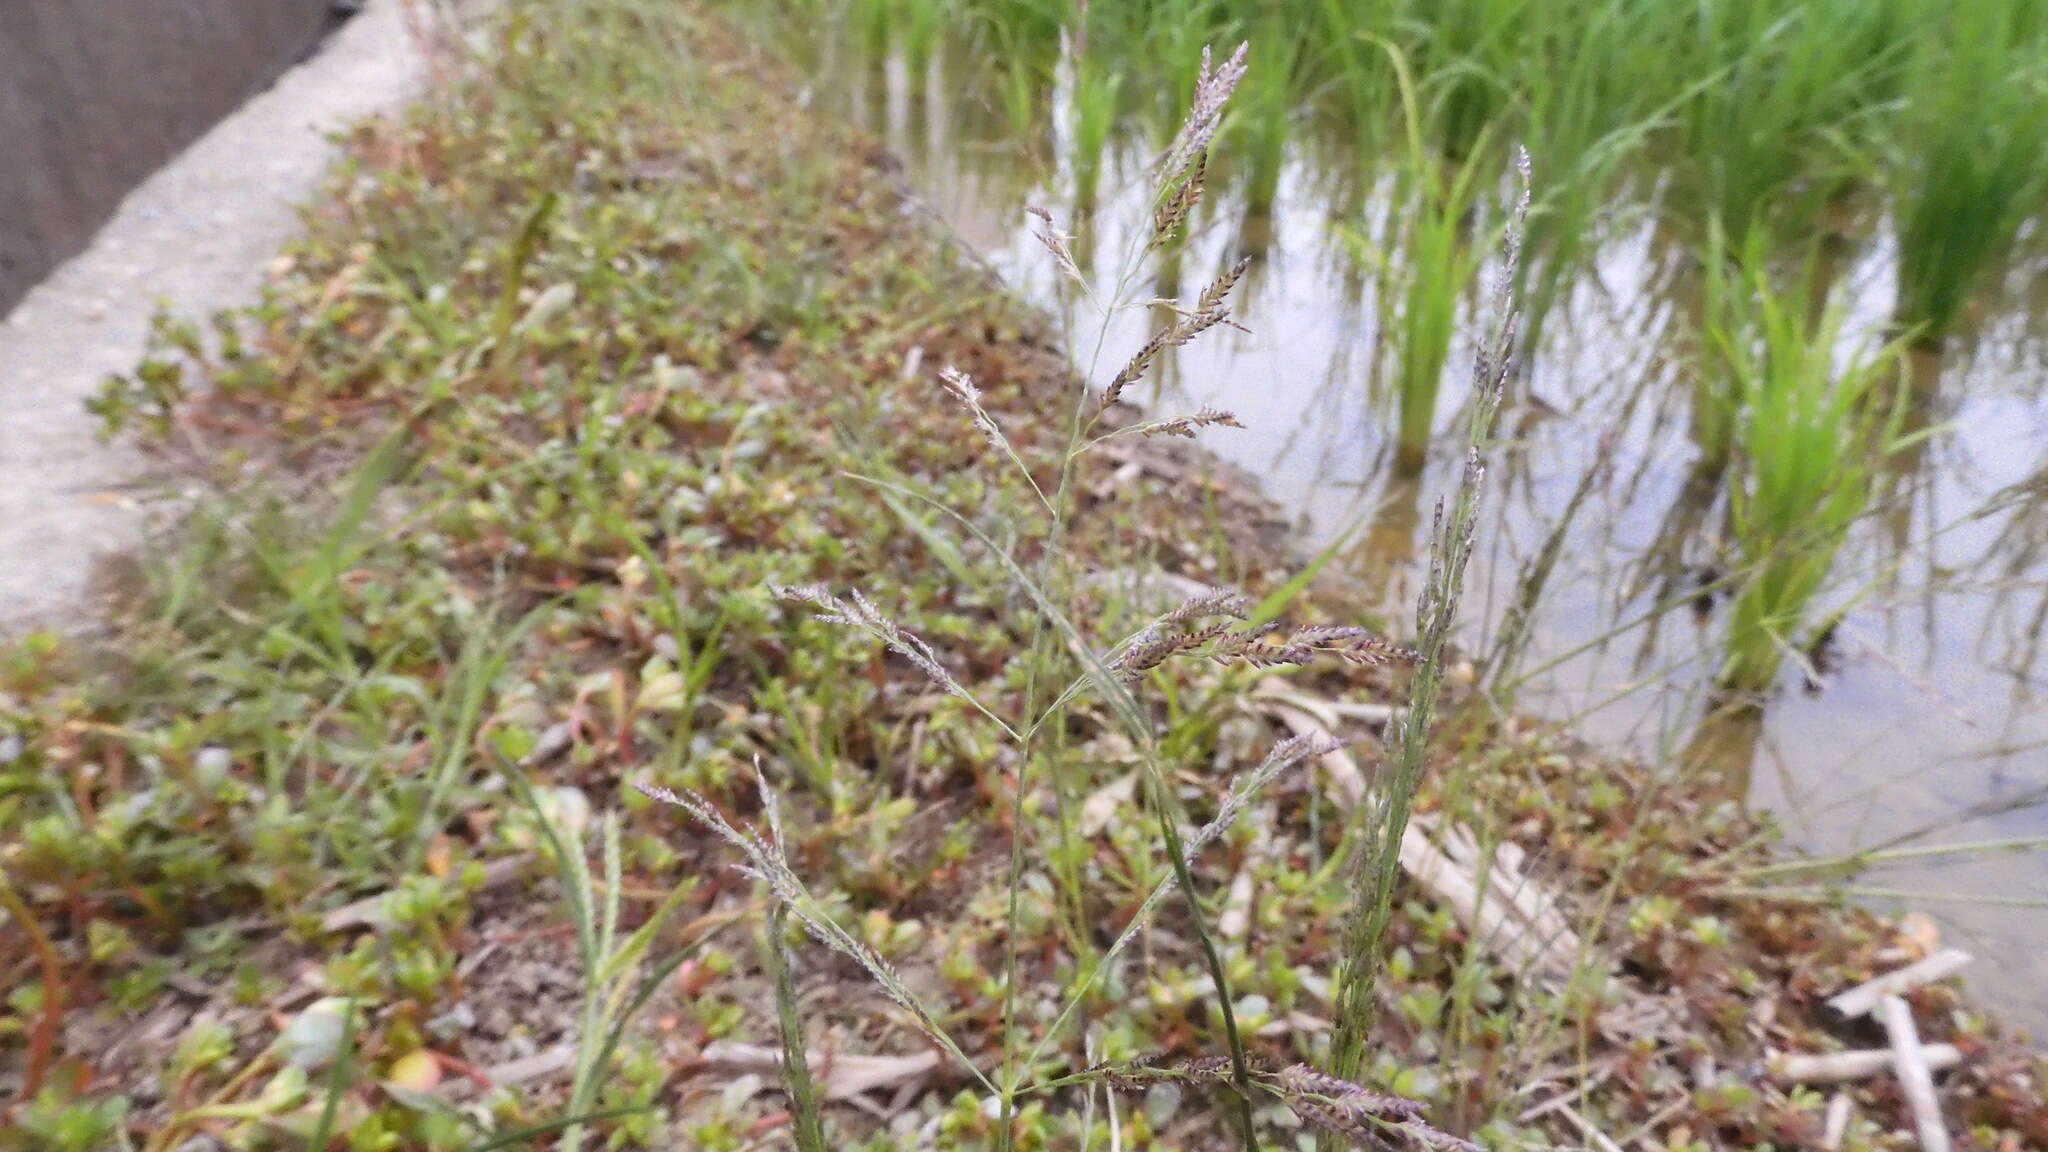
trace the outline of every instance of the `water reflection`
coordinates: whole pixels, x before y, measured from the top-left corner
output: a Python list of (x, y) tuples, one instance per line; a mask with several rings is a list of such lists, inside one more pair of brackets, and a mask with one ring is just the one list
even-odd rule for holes
[(1409, 604), (1420, 590), (1414, 560), (1420, 542), (1422, 485), (1417, 477), (1396, 472), (1389, 477), (1353, 557), (1354, 571), (1380, 592), (1382, 602), (1389, 605)]
[(1744, 804), (1751, 793), (1752, 778), (1765, 725), (1765, 711), (1760, 701), (1747, 695), (1709, 697), (1697, 725), (1679, 759), (1680, 767), (1705, 784), (1704, 796)]
[[(1917, 837), (1946, 843), (2048, 831), (2048, 708), (2041, 703), (2048, 621), (2048, 278), (2041, 254), (2023, 255), (1964, 337), (1901, 357), (1906, 397), (1896, 448), (1871, 461), (1876, 495), (1836, 559), (1820, 603), (1840, 615), (1813, 665), (1817, 691), (1803, 691), (1804, 660), (1789, 661), (1776, 694), (1736, 697), (1713, 692), (1736, 572), (1727, 528), (1730, 458), (1695, 406), (1694, 378), (1706, 308), (1696, 234), (1657, 215), (1594, 213), (1579, 265), (1531, 266), (1541, 318), (1510, 399), (1470, 605), (1469, 650), (1490, 656), (1486, 683), (1497, 699), (1573, 722), (1591, 739), (1630, 746), (1677, 771), (1707, 772), (1727, 798), (1773, 809), (1796, 845), (1834, 854)], [(1210, 194), (1184, 237), (1148, 275), (1159, 297), (1184, 295), (1241, 254), (1258, 257), (1238, 292), (1251, 330), (1183, 348), (1146, 399), (1161, 411), (1230, 408), (1248, 427), (1204, 442), (1264, 482), (1318, 548), (1349, 533), (1343, 575), (1395, 620), (1408, 619), (1424, 510), (1458, 462), (1436, 451), (1397, 469), (1399, 404), (1378, 387), (1402, 281), (1344, 239), (1371, 236), (1383, 252), (1398, 233), (1392, 178), (1360, 160), (1348, 135), (1299, 124), (1276, 141), (1230, 141), (1210, 170)], [(820, 52), (821, 95), (909, 158), (923, 198), (1020, 291), (1093, 334), (1094, 320), (1065, 299), (1020, 213), (1026, 203), (1050, 206), (1073, 232), (1076, 258), (1098, 278), (1111, 273), (1150, 218), (1142, 187), (1153, 140), (1146, 127), (1030, 115), (1042, 100), (1071, 110), (1079, 87), (1116, 83), (1063, 60), (988, 76), (941, 38), (920, 61), (847, 42)], [(1806, 309), (1846, 302), (1849, 340), (1887, 331), (1895, 293), (1894, 245), (1870, 205), (1840, 198), (1819, 209), (1828, 237), (1814, 250)], [(1983, 958), (1974, 978), (2014, 1009), (2009, 1017), (2048, 1031), (2048, 926), (2040, 915), (1955, 902), (1917, 902)], [(1887, 868), (1883, 887), (2003, 896), (2048, 894), (2048, 860), (2039, 855), (1969, 855)], [(1472, 309), (1458, 301), (1434, 426), (1446, 428), (1464, 405)], [(1110, 318), (1107, 348), (1136, 347), (1150, 319), (1138, 309)], [(1489, 252), (1468, 233), (1488, 218), (1483, 206), (1461, 214), (1461, 252)], [(1082, 102), (1117, 108), (1133, 95)]]

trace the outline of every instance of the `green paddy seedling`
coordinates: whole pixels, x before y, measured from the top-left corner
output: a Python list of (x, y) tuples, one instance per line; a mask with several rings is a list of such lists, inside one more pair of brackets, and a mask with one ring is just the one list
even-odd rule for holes
[(1724, 689), (1753, 694), (1769, 690), (1787, 654), (1802, 655), (1817, 637), (1812, 612), (1850, 527), (1868, 507), (1879, 458), (1896, 438), (1899, 413), (1896, 343), (1841, 352), (1843, 313), (1839, 301), (1812, 319), (1802, 291), (1784, 292), (1754, 265), (1719, 270), (1710, 278), (1721, 285), (1710, 321), (1719, 358), (1708, 370), (1727, 374), (1717, 394), (1733, 460), (1728, 519), (1739, 581), (1727, 627), (1726, 654), (1718, 678)]
[(1970, 300), (2005, 262), (2020, 228), (2048, 205), (2048, 43), (2017, 8), (1981, 3), (1960, 5), (1953, 13), (1939, 13), (1916, 39), (1908, 67), (1910, 98), (1898, 109), (1893, 161), (1888, 165), (1890, 199), (1899, 252), (1897, 318), (1919, 341), (1937, 342), (1955, 328)]

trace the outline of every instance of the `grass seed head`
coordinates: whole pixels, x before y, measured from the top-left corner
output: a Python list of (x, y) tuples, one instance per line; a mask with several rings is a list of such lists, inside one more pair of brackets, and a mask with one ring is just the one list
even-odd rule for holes
[(1003, 434), (983, 405), (980, 392), (968, 375), (953, 367), (949, 366), (941, 370), (939, 377), (942, 389), (967, 411), (976, 428), (992, 446), (1000, 448), (1006, 446)]
[(1041, 207), (1033, 206), (1025, 210), (1041, 222), (1034, 234), (1043, 247), (1050, 253), (1061, 273), (1085, 289), (1086, 279), (1072, 253), (1069, 238), (1055, 227), (1050, 212)]
[(737, 827), (703, 796), (690, 790), (678, 792), (657, 786), (637, 783), (633, 787), (652, 800), (682, 808), (706, 828), (739, 849), (748, 861), (737, 870), (764, 883), (774, 899), (787, 908), (810, 936), (820, 944), (851, 959), (865, 971), (889, 1000), (901, 1007), (930, 1038), (950, 1047), (951, 1041), (926, 1010), (916, 1000), (895, 970), (877, 953), (823, 913), (820, 905), (795, 873), (782, 850), (780, 821), (764, 777), (760, 777), (774, 840), (765, 840), (754, 832)]
[(1195, 159), (1206, 151), (1219, 125), (1224, 107), (1246, 71), (1249, 43), (1243, 41), (1222, 65), (1212, 67), (1210, 50), (1205, 46), (1188, 115), (1165, 156), (1162, 166), (1170, 186), (1184, 179)]
[(1219, 308), (1252, 263), (1248, 255), (1236, 261), (1205, 288), (1198, 298), (1195, 311), (1198, 313), (1212, 311)]
[(787, 586), (770, 585), (771, 592), (778, 598), (808, 604), (820, 609), (815, 618), (823, 622), (849, 627), (872, 636), (913, 664), (941, 689), (964, 699), (972, 698), (945, 667), (934, 650), (919, 637), (904, 629), (883, 613), (858, 589), (850, 591), (847, 598), (840, 598), (821, 585)]
[(1207, 155), (1206, 151), (1197, 155), (1188, 174), (1176, 184), (1155, 213), (1151, 244), (1155, 247), (1163, 245), (1182, 231), (1205, 189)]

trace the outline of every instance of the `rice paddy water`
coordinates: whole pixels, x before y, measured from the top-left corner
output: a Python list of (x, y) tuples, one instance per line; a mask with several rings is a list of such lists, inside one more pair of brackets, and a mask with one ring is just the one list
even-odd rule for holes
[[(2012, 909), (2048, 899), (2048, 854), (1896, 851), (2048, 834), (2048, 397), (2048, 249), (2039, 238), (2048, 151), (2013, 119), (2041, 109), (2044, 18), (2001, 0), (1949, 25), (1917, 0), (1722, 5), (1688, 26), (1685, 5), (1465, 0), (1459, 19), (1419, 19), (1402, 4), (1300, 4), (1253, 19), (1217, 2), (1070, 5), (1018, 2), (805, 8), (820, 103), (855, 119), (906, 159), (923, 200), (1022, 292), (1057, 313), (1069, 307), (1022, 209), (1041, 205), (1073, 225), (1075, 259), (1099, 276), (1151, 228), (1148, 174), (1201, 44), (1243, 33), (1257, 46), (1232, 134), (1159, 297), (1185, 294), (1239, 255), (1256, 260), (1238, 292), (1261, 327), (1175, 351), (1144, 401), (1161, 415), (1229, 408), (1248, 426), (1205, 441), (1299, 518), (1309, 550), (1340, 544), (1332, 572), (1398, 621), (1412, 602), (1427, 528), (1423, 498), (1451, 487), (1472, 342), (1512, 145), (1535, 152), (1531, 335), (1508, 407), (1472, 594), (1466, 651), (1516, 656), (1474, 672), (1503, 701), (1678, 770), (1717, 773), (1730, 796), (1777, 813), (1793, 845), (1818, 855), (1875, 854), (1848, 891), (1878, 901), (1900, 892), (1981, 958), (1973, 979), (2024, 1024), (2048, 1029), (2048, 911)], [(1980, 99), (1961, 98), (1952, 60), (1996, 81)], [(1111, 344), (1141, 343), (1149, 317), (1135, 310), (1116, 320)]]

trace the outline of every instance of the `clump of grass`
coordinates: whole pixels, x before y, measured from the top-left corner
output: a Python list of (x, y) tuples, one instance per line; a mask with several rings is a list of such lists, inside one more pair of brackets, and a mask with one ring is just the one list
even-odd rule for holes
[(1899, 109), (1889, 191), (1899, 250), (1897, 319), (1921, 341), (1937, 343), (1954, 328), (1970, 298), (2004, 259), (2023, 223), (2048, 203), (2048, 69), (2039, 54), (2040, 40), (2026, 34), (2024, 17), (2017, 9), (1985, 4), (1961, 4), (1921, 32), (1909, 63), (1912, 100)]
[(1537, 32), (1532, 25), (1545, 18), (1539, 7), (1524, 0), (1452, 0), (1427, 12), (1411, 11), (1401, 15), (1411, 20), (1420, 17), (1427, 23), (1388, 30), (1402, 36), (1423, 79), (1422, 86), (1430, 138), (1440, 152), (1456, 161), (1468, 161), (1486, 151), (1488, 138), (1510, 123), (1517, 94), (1510, 88), (1514, 58)]
[(1081, 53), (1070, 46), (1063, 56), (1071, 75), (1072, 139), (1070, 163), (1073, 173), (1075, 202), (1085, 210), (1095, 202), (1103, 164), (1117, 126), (1124, 75), (1121, 71), (1103, 64), (1099, 58)]
[(1396, 214), (1405, 232), (1396, 261), (1400, 304), (1397, 316), (1389, 317), (1390, 350), (1397, 415), (1396, 456), (1398, 471), (1412, 477), (1421, 471), (1434, 435), (1440, 396), (1463, 286), (1477, 265), (1463, 231), (1463, 210), (1473, 192), (1469, 169), (1448, 174), (1438, 161), (1426, 161), (1414, 175), (1418, 184), (1411, 211)]
[[(593, 876), (583, 818), (546, 803), (519, 769), (507, 765), (503, 774), (545, 841), (569, 909), (583, 976), (581, 1024), (559, 1148), (564, 1152), (582, 1149), (588, 1122), (597, 1111), (598, 1095), (614, 1075), (613, 1061), (632, 1018), (695, 951), (694, 945), (656, 954), (657, 945), (673, 915), (697, 885), (694, 877), (673, 888), (637, 927), (628, 932), (621, 926), (623, 859), (621, 820), (616, 812), (605, 814), (596, 830), (601, 872)], [(793, 1065), (792, 1080), (801, 1075), (801, 1065)], [(639, 1111), (649, 1105), (636, 1101)]]
[[(1307, 626), (1282, 635), (1277, 624), (1246, 625), (1255, 605), (1228, 591), (1196, 595), (1114, 643), (1086, 626), (1069, 539), (1077, 524), (1076, 481), (1087, 454), (1119, 436), (1194, 435), (1200, 428), (1238, 425), (1234, 416), (1208, 409), (1189, 417), (1126, 422), (1119, 400), (1164, 354), (1232, 320), (1229, 296), (1246, 266), (1225, 268), (1194, 300), (1163, 302), (1169, 319), (1094, 392), (1082, 382), (1055, 484), (1042, 484), (965, 372), (941, 370), (938, 385), (990, 449), (990, 467), (1017, 476), (1035, 496), (1035, 526), (1006, 511), (990, 524), (923, 489), (883, 476), (863, 477), (927, 537), (941, 526), (997, 557), (1012, 594), (1027, 598), (1037, 613), (1021, 709), (983, 698), (960, 682), (941, 652), (855, 590), (841, 595), (821, 586), (778, 589), (778, 595), (815, 609), (820, 620), (876, 639), (991, 724), (1014, 749), (1016, 772), (1008, 880), (1000, 1057), (994, 1069), (977, 1062), (877, 951), (839, 925), (797, 875), (783, 852), (774, 796), (763, 789), (772, 834), (765, 838), (735, 827), (705, 796), (646, 787), (647, 795), (682, 807), (746, 856), (749, 870), (819, 943), (850, 958), (999, 1104), (997, 1146), (1011, 1148), (1018, 1102), (1029, 1094), (1089, 1077), (1040, 1078), (1041, 1056), (1078, 1010), (1095, 982), (1169, 894), (1177, 889), (1214, 995), (1220, 1055), (1153, 1069), (1157, 1076), (1227, 1086), (1237, 1132), (1248, 1152), (1258, 1149), (1253, 1105), (1276, 1095), (1302, 1118), (1332, 1133), (1373, 1141), (1383, 1129), (1443, 1148), (1471, 1147), (1422, 1124), (1419, 1105), (1370, 1094), (1356, 1084), (1358, 1046), (1371, 1021), (1356, 1004), (1370, 999), (1370, 971), (1358, 946), (1377, 950), (1398, 867), (1382, 839), (1361, 851), (1378, 883), (1355, 917), (1354, 947), (1342, 959), (1345, 989), (1336, 1078), (1298, 1066), (1270, 1073), (1248, 1055), (1226, 966), (1191, 864), (1283, 770), (1335, 747), (1310, 736), (1283, 741), (1231, 788), (1213, 819), (1192, 831), (1169, 777), (1175, 766), (1139, 690), (1149, 675), (1180, 656), (1258, 669), (1330, 660), (1366, 665), (1419, 657), (1418, 693), (1406, 735), (1405, 773), (1392, 785), (1377, 829), (1397, 845), (1418, 779), (1442, 662), (1471, 546), (1480, 470), (1475, 454), (1452, 516), (1441, 522), (1438, 559), (1421, 611), (1426, 649), (1413, 654), (1355, 626)], [(1029, 869), (1022, 802), (1035, 775), (1062, 787), (1051, 750), (1084, 700), (1105, 708), (1138, 756), (1167, 872), (1109, 949), (1079, 965), (1065, 1003), (1034, 1045), (1019, 1029), (1020, 910)], [(1157, 166), (1152, 230), (1134, 250), (1116, 289), (1100, 296), (1106, 325), (1139, 262), (1168, 243), (1200, 202), (1210, 146), (1247, 64), (1244, 45), (1218, 63), (1205, 50), (1185, 119)], [(1480, 358), (1474, 437), (1484, 438), (1496, 406), (1513, 325), (1505, 324), (1494, 353)], [(1084, 279), (1048, 219), (1040, 237), (1064, 275)], [(1039, 559), (1026, 563), (1008, 542), (1038, 540)], [(794, 1098), (809, 1094), (793, 1056)], [(1125, 1083), (1133, 1073), (1097, 1070)]]
[[(1185, 99), (1196, 46), (1249, 34), (1260, 47), (1262, 74), (1235, 112), (1248, 169), (1247, 202), (1254, 210), (1270, 199), (1285, 148), (1333, 126), (1371, 166), (1402, 153), (1402, 89), (1413, 88), (1423, 139), (1452, 168), (1487, 155), (1492, 141), (1523, 140), (1545, 163), (1544, 194), (1531, 220), (1527, 337), (1550, 309), (1561, 280), (1579, 271), (1605, 214), (1655, 210), (1696, 242), (1714, 219), (1743, 245), (1760, 228), (1774, 251), (1806, 242), (1867, 186), (1889, 194), (1910, 269), (1899, 301), (1901, 318), (1938, 336), (2022, 219), (2039, 208), (2048, 160), (2042, 153), (2040, 57), (2048, 32), (2027, 0), (1746, 0), (1740, 3), (1664, 4), (1622, 0), (1394, 0), (1366, 5), (1335, 0), (1161, 0), (1069, 6), (996, 0), (957, 0), (945, 14), (984, 44), (997, 70), (1046, 71), (1066, 40), (1085, 47), (1090, 82), (1075, 86), (1073, 140), (1104, 136), (1103, 76), (1123, 76), (1162, 96), (1127, 106), (1163, 137)], [(906, 14), (903, 36), (920, 35)]]
[[(1444, 1142), (1409, 1116), (1464, 1133), (1492, 1115), (1492, 1146), (1577, 1141), (1556, 1117), (1512, 1127), (1535, 1069), (1570, 1067), (1589, 1039), (1617, 1076), (1573, 1105), (1612, 1133), (1668, 1118), (1658, 1092), (1688, 1079), (1700, 1049), (1732, 1068), (1755, 1052), (1725, 1030), (1725, 975), (1803, 1027), (1813, 971), (1859, 967), (1882, 926), (1843, 908), (1791, 910), (1664, 883), (1642, 853), (1688, 868), (1759, 831), (1644, 790), (1644, 773), (1551, 741), (1462, 744), (1415, 804), (1559, 853), (1560, 881), (1657, 901), (1623, 949), (1643, 971), (1681, 970), (1667, 996), (1688, 1042), (1648, 1054), (1591, 1033), (1597, 1004), (1506, 980), (1445, 900), (1394, 898), (1370, 1071), (1348, 1082), (1327, 1074), (1322, 983), (1353, 875), (1329, 742), (1262, 739), (1244, 688), (1281, 676), (1389, 699), (1403, 687), (1370, 666), (1399, 655), (1354, 626), (1260, 629), (1290, 603), (1322, 598), (1272, 538), (1234, 544), (1264, 513), (1238, 492), (1107, 464), (1144, 435), (1227, 434), (1227, 413), (1132, 415), (1075, 390), (1042, 326), (903, 212), (866, 143), (803, 111), (799, 82), (699, 8), (652, 0), (512, 1), (460, 94), (351, 138), (355, 160), (247, 324), (245, 351), (160, 409), (174, 434), (367, 465), (270, 492), (269, 510), (208, 502), (104, 679), (40, 640), (0, 655), (0, 863), (26, 911), (0, 919), (0, 1077), (18, 1087), (29, 1040), (51, 1035), (42, 1091), (9, 1112), (33, 1146), (83, 1151), (205, 1134), (233, 1146), (543, 1147), (577, 1129), (584, 1147), (735, 1149), (761, 1142), (783, 1103), (718, 1093), (711, 1068), (678, 1083), (683, 1044), (780, 1033), (801, 1146), (1088, 1147), (1212, 1143), (1229, 1116), (1183, 1106), (1175, 1120), (1059, 1108), (1055, 1089), (1146, 1083), (1132, 1058), (1154, 1052), (1170, 1078), (1367, 1145)], [(818, 1119), (802, 1088), (800, 1003), (860, 991), (854, 960), (768, 932), (768, 949), (700, 949), (670, 981), (650, 980), (708, 925), (756, 914), (745, 892), (709, 882), (724, 842), (684, 837), (623, 781), (700, 794), (802, 878), (811, 910), (885, 963), (1016, 1103), (1000, 1132), (986, 1090), (920, 1092), (886, 1135), (850, 1106)], [(512, 1041), (620, 1037), (609, 1057), (453, 1108), (381, 1083), (399, 1068), (486, 1066)], [(309, 973), (349, 1006), (329, 1072), (266, 1080), (269, 1007)], [(1719, 1087), (1685, 1121), (1729, 1144), (1765, 1143), (1818, 1118), (1767, 1090), (1744, 1102)], [(1946, 1089), (1993, 1143), (2023, 1143), (2038, 1091), (2020, 1063), (1989, 1087), (1959, 1076)], [(193, 988), (254, 1027), (204, 1028), (124, 1069), (91, 1041), (191, 1007)], [(1219, 266), (1209, 289), (1168, 309), (1123, 295), (1166, 329), (1234, 323), (1237, 265)], [(714, 902), (646, 946), (638, 979), (612, 960), (680, 883)], [(1156, 565), (1271, 595), (1144, 599), (1124, 571)], [(1675, 939), (1675, 914), (1754, 917), (1743, 942)], [(1198, 888), (1232, 998), (1218, 997), (1182, 895)], [(894, 639), (1025, 736), (1029, 755), (961, 695), (935, 691)], [(862, 1019), (864, 1041), (928, 1044), (889, 1009)], [(554, 995), (504, 982), (508, 954), (555, 968)], [(771, 600), (766, 584), (830, 585), (845, 608)], [(330, 930), (322, 916), (369, 898), (391, 926)], [(560, 203), (522, 257), (518, 240), (548, 187)], [(562, 893), (495, 886), (535, 879), (532, 856), (551, 863)], [(746, 774), (762, 758), (791, 834)], [(1579, 1034), (1558, 1043), (1521, 1024), (1548, 1013)], [(1098, 796), (1142, 783), (1093, 829)], [(1093, 427), (1070, 475), (1070, 422)], [(1168, 829), (1180, 839), (1190, 885), (1167, 857)], [(1226, 1004), (1247, 1052), (1228, 1055)], [(1976, 1042), (1968, 1013), (1940, 1017)]]
[(1444, 373), (1455, 331), (1460, 300), (1480, 263), (1469, 233), (1472, 213), (1483, 190), (1482, 165), (1476, 157), (1459, 163), (1441, 157), (1426, 143), (1417, 93), (1401, 50), (1388, 43), (1405, 115), (1406, 163), (1396, 176), (1396, 209), (1386, 216), (1384, 240), (1373, 250), (1383, 284), (1383, 369), (1391, 378), (1396, 413), (1396, 470), (1410, 479), (1421, 471), (1433, 438)]
[(1745, 400), (1744, 382), (1754, 371), (1755, 349), (1750, 298), (1756, 287), (1753, 270), (1762, 263), (1763, 246), (1753, 237), (1742, 260), (1734, 257), (1718, 221), (1710, 225), (1705, 257), (1700, 264), (1695, 360), (1697, 365), (1691, 379), (1689, 432), (1699, 455), (1692, 474), (1702, 478), (1700, 489), (1710, 496), (1731, 460)]
[[(1836, 300), (1816, 319), (1806, 307), (1806, 291), (1782, 292), (1756, 262), (1712, 271), (1709, 282), (1720, 285), (1708, 321), (1719, 360), (1705, 370), (1726, 373), (1715, 419), (1727, 441), (1735, 472), (1729, 495), (1730, 533), (1741, 575), (1729, 622), (1720, 682), (1725, 689), (1754, 694), (1769, 689), (1787, 652), (1803, 652), (1812, 639), (1809, 614), (1850, 528), (1868, 505), (1878, 457), (1895, 438), (1899, 406), (1886, 385), (1899, 379), (1893, 369), (1899, 345), (1857, 349), (1841, 360), (1843, 309)], [(1710, 261), (1731, 260), (1717, 247)]]
[(1527, 157), (1519, 163), (1525, 191), (1504, 227), (1504, 253), (1493, 301), (1497, 324), (1475, 358), (1472, 405), (1465, 467), (1448, 513), (1440, 502), (1433, 518), (1429, 568), (1417, 608), (1417, 671), (1398, 737), (1398, 750), (1389, 762), (1362, 840), (1353, 846), (1355, 898), (1338, 963), (1336, 1028), (1332, 1040), (1332, 1070), (1340, 1079), (1355, 1079), (1362, 1069), (1364, 1053), (1377, 1018), (1376, 975), (1384, 960), (1381, 944), (1391, 915), (1393, 893), (1400, 874), (1400, 849), (1421, 777), (1448, 649), (1465, 582), (1465, 569), (1473, 550), (1485, 472), (1480, 452), (1489, 440), (1509, 371), (1517, 324), (1513, 301), (1522, 228), (1529, 204)]
[(1273, 211), (1288, 150), (1299, 114), (1295, 107), (1289, 79), (1302, 69), (1305, 45), (1276, 26), (1277, 22), (1269, 17), (1254, 30), (1255, 57), (1247, 86), (1232, 114), (1237, 120), (1233, 130), (1234, 151), (1242, 160), (1245, 170), (1243, 202), (1246, 214), (1263, 218)]
[(1690, 221), (1717, 221), (1741, 248), (1752, 236), (1806, 237), (1822, 204), (1845, 184), (1854, 166), (1853, 142), (1880, 102), (1885, 69), (1897, 61), (1901, 46), (1892, 35), (1885, 5), (1853, 0), (1820, 0), (1796, 5), (1753, 3), (1701, 6), (1689, 10), (1696, 22), (1673, 30), (1681, 40), (1663, 45), (1679, 63), (1673, 88), (1680, 91), (1672, 153)]
[(1547, 8), (1538, 53), (1552, 62), (1547, 81), (1516, 94), (1524, 110), (1522, 143), (1540, 162), (1541, 197), (1532, 205), (1519, 295), (1523, 312), (1521, 331), (1525, 349), (1537, 346), (1544, 323), (1564, 291), (1608, 233), (1611, 217), (1641, 210), (1626, 190), (1649, 143), (1668, 126), (1678, 95), (1658, 104), (1643, 83), (1644, 51), (1636, 4), (1589, 4), (1577, 19), (1557, 19), (1557, 8)]

